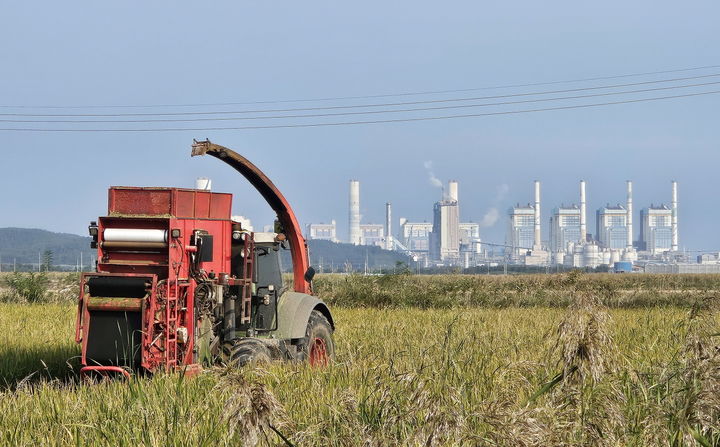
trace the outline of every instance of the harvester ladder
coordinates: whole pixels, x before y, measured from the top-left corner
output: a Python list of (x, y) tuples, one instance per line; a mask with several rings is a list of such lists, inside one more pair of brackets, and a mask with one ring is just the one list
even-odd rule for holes
[(172, 284), (168, 284), (168, 291), (165, 306), (165, 347), (166, 366), (169, 371), (177, 366), (177, 351), (178, 353), (177, 342), (178, 303), (179, 287), (176, 280)]
[(254, 268), (255, 252), (254, 233), (251, 233), (246, 236), (243, 252), (243, 261), (241, 295), (241, 305), (240, 324), (246, 324), (251, 322), (251, 312), (252, 290)]

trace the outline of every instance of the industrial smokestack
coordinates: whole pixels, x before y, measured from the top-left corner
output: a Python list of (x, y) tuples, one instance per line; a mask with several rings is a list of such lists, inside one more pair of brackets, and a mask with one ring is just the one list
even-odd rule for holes
[(458, 182), (455, 180), (450, 180), (448, 183), (448, 198), (449, 200), (457, 202), (458, 200)]
[(387, 201), (386, 206), (386, 217), (385, 230), (386, 250), (392, 250), (393, 248), (392, 223), (391, 203)]
[(672, 199), (671, 206), (672, 210), (671, 225), (671, 251), (678, 251), (678, 220), (677, 211), (678, 213), (677, 182), (672, 180)]
[(633, 214), (632, 191), (632, 181), (628, 180), (627, 183), (627, 243), (626, 245), (628, 250), (633, 250)]
[(540, 203), (540, 183), (537, 179), (535, 182), (535, 195), (534, 218), (534, 245), (533, 249), (537, 250), (541, 250), (541, 226)]
[(195, 185), (195, 189), (200, 190), (210, 191), (212, 186), (212, 182), (211, 179), (203, 177), (198, 177), (196, 180)]
[(580, 242), (585, 244), (587, 237), (587, 232), (586, 209), (586, 184), (584, 180), (580, 180)]
[(358, 180), (350, 180), (349, 207), (349, 234), (348, 243), (356, 245), (360, 245), (361, 241), (360, 222), (360, 185)]

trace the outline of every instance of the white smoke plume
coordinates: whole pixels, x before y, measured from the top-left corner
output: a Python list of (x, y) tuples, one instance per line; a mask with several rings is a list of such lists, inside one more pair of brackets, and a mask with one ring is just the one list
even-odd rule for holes
[(506, 197), (509, 191), (509, 185), (505, 183), (503, 183), (497, 187), (497, 191), (495, 199), (496, 202), (500, 202), (504, 200)]
[(489, 209), (487, 213), (485, 214), (480, 222), (481, 227), (487, 228), (492, 226), (498, 221), (499, 217), (499, 212), (497, 208), (494, 207)]
[(441, 188), (444, 186), (443, 185), (442, 181), (435, 176), (432, 167), (432, 161), (425, 161), (424, 166), (428, 173), (429, 177), (430, 184), (435, 187)]

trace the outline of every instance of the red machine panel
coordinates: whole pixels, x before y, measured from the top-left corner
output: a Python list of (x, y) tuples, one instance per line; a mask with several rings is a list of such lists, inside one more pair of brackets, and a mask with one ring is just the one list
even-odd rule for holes
[(232, 199), (232, 195), (224, 193), (215, 193), (207, 191), (173, 188), (121, 187), (113, 187), (109, 189), (108, 216), (147, 216), (210, 219), (230, 219)]
[[(82, 361), (87, 366), (90, 360), (86, 358), (88, 334), (93, 324), (87, 301), (92, 298), (95, 308), (96, 321), (103, 316), (97, 312), (118, 310), (120, 304), (133, 303), (141, 314), (141, 326), (142, 338), (140, 360), (142, 366), (151, 372), (161, 367), (173, 368), (194, 363), (194, 299), (197, 282), (227, 276), (231, 271), (231, 244), (232, 224), (230, 217), (232, 194), (170, 188), (148, 188), (114, 187), (109, 190), (109, 216), (100, 218), (97, 227), (98, 266), (96, 274), (87, 274), (82, 277), (76, 339), (83, 342)], [(89, 279), (100, 276), (114, 279), (122, 284), (123, 278), (149, 277), (146, 298), (95, 297), (87, 293)], [(95, 370), (96, 366), (88, 365), (85, 370)]]

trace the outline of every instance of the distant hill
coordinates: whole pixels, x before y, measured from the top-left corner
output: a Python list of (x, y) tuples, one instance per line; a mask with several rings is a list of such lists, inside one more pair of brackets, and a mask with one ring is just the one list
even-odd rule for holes
[(53, 254), (53, 265), (58, 266), (62, 265), (75, 266), (80, 257), (80, 252), (83, 252), (83, 261), (87, 268), (92, 256), (95, 256), (95, 251), (90, 248), (90, 238), (72, 234), (62, 233), (57, 233), (39, 229), (15, 228), (0, 228), (0, 256), (4, 265), (12, 265), (15, 261), (18, 265), (27, 264), (37, 264), (39, 255), (49, 249)]
[(368, 270), (389, 269), (394, 268), (398, 262), (409, 265), (413, 264), (411, 259), (403, 253), (385, 250), (376, 246), (359, 246), (343, 243), (336, 243), (324, 240), (308, 240), (311, 265), (318, 270), (321, 265), (323, 272), (336, 271), (346, 271), (345, 266), (350, 265), (353, 271), (363, 271), (367, 260)]
[[(83, 259), (87, 271), (91, 259), (96, 255), (96, 251), (89, 248), (91, 238), (65, 233), (57, 233), (39, 229), (13, 228), (0, 228), (0, 258), (5, 270), (15, 262), (19, 265), (37, 265), (39, 255), (48, 250), (53, 251), (53, 266), (75, 266), (82, 251)], [(347, 265), (354, 271), (363, 271), (367, 260), (368, 270), (391, 269), (399, 262), (410, 265), (412, 260), (402, 253), (384, 250), (375, 246), (359, 246), (322, 240), (308, 240), (311, 264), (319, 271), (345, 271)], [(284, 266), (290, 266), (289, 252), (285, 252)]]

